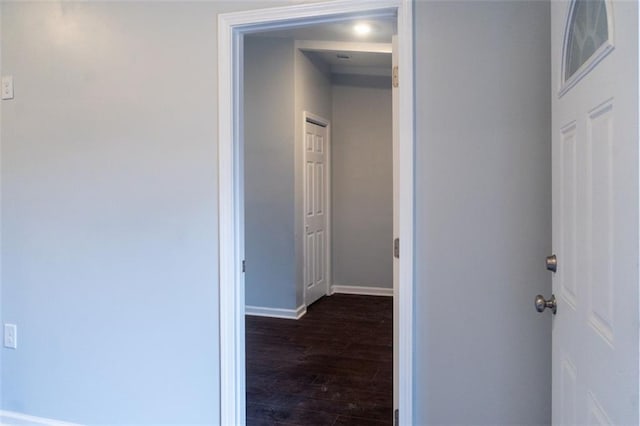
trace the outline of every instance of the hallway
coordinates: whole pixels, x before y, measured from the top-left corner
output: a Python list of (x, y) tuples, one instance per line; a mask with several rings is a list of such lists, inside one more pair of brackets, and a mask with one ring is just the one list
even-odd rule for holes
[(392, 311), (393, 299), (389, 297), (364, 296), (337, 294), (322, 299), (310, 306), (306, 315), (298, 321), (250, 316), (246, 317), (247, 391), (247, 426), (268, 425), (391, 425), (393, 394), (392, 371)]

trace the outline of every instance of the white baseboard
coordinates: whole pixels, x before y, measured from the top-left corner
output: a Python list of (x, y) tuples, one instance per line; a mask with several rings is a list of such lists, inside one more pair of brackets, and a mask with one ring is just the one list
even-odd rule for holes
[(245, 315), (258, 316), (277, 318), (290, 319), (300, 319), (307, 311), (306, 306), (302, 305), (295, 309), (272, 308), (264, 307), (253, 306), (247, 305), (245, 308)]
[(0, 410), (0, 425), (8, 425), (23, 424), (43, 426), (82, 426), (78, 424), (60, 421), (56, 420), (33, 416), (15, 412)]
[(393, 288), (370, 287), (358, 286), (332, 285), (331, 288), (331, 294), (336, 294), (334, 293), (343, 294), (365, 295), (372, 296), (393, 296)]

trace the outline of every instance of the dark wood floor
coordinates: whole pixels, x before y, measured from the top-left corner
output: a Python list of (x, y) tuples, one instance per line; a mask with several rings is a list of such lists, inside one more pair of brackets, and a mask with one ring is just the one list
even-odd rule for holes
[(288, 320), (246, 316), (247, 406), (247, 425), (302, 425), (363, 425), (374, 426), (391, 425), (393, 407), (392, 362), (392, 297), (334, 295), (322, 299), (310, 306), (306, 315), (299, 320)]

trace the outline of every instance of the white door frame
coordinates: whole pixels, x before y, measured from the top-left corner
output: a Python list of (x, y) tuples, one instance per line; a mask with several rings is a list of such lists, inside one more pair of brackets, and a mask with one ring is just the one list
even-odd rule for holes
[[(304, 147), (306, 135), (306, 125), (308, 121), (322, 126), (326, 128), (327, 136), (325, 163), (326, 182), (325, 189), (325, 232), (326, 236), (325, 249), (325, 295), (331, 295), (331, 268), (332, 264), (331, 235), (331, 219), (332, 215), (331, 204), (331, 140), (331, 125), (329, 120), (313, 113), (307, 111), (303, 111), (302, 116), (302, 137), (300, 141), (302, 145), (302, 176), (303, 180), (302, 187), (303, 194), (302, 201), (306, 200), (306, 194), (307, 188), (306, 181), (307, 177), (306, 168), (306, 151)], [(303, 265), (306, 265), (306, 232), (304, 232), (302, 245), (303, 257)], [(306, 300), (307, 289), (306, 282), (303, 285), (303, 306), (308, 307), (307, 298)], [(301, 222), (304, 228), (305, 216), (305, 212), (303, 207)], [(303, 279), (306, 276), (303, 270)]]
[(295, 24), (329, 22), (356, 16), (375, 17), (397, 11), (400, 79), (399, 94), (399, 224), (400, 252), (398, 285), (393, 292), (399, 303), (399, 345), (398, 349), (399, 381), (398, 391), (399, 399), (400, 424), (410, 426), (413, 422), (413, 369), (414, 219), (414, 149), (413, 0), (338, 0), (316, 3), (224, 14), (218, 16), (218, 103), (219, 240), (220, 384), (220, 423), (225, 426), (245, 424), (245, 369), (244, 276), (242, 270), (244, 255), (242, 167), (242, 66), (242, 34), (259, 30), (283, 28)]

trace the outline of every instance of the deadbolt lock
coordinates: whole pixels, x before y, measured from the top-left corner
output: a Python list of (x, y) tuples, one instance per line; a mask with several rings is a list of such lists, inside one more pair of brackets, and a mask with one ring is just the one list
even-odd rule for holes
[(545, 260), (546, 265), (546, 269), (550, 271), (555, 273), (557, 270), (557, 258), (555, 254), (546, 257), (546, 262)]

